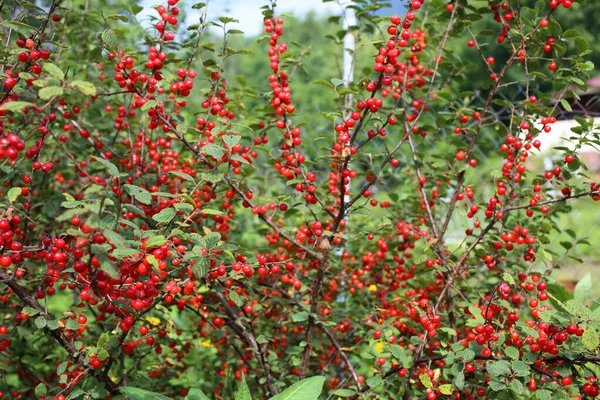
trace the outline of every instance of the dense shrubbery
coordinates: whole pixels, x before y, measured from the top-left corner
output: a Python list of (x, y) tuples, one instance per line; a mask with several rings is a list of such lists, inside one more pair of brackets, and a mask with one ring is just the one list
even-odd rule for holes
[[(577, 7), (570, 1), (411, 1), (404, 16), (373, 17), (380, 4), (356, 0), (354, 64), (364, 75), (352, 82), (331, 78), (342, 57), (344, 31), (318, 30), (339, 46), (338, 54), (319, 54), (315, 62), (328, 70), (313, 71), (307, 46), (288, 34), (274, 3), (264, 7), (264, 35), (254, 47), (261, 50), (250, 58), (227, 17), (209, 21), (204, 3), (192, 6), (201, 16), (198, 24), (182, 28), (177, 0), (156, 7), (156, 20), (147, 32), (134, 18), (141, 8), (129, 2), (99, 4), (56, 0), (44, 8), (18, 0), (2, 4), (2, 82), (0, 114), (0, 309), (4, 320), (0, 323), (1, 398), (42, 399), (113, 398), (270, 399), (358, 398), (378, 399), (494, 398), (551, 399), (597, 397), (599, 308), (590, 301), (591, 276), (580, 281), (573, 296), (550, 278), (551, 270), (569, 262), (572, 247), (587, 242), (558, 222), (576, 200), (597, 208), (600, 188), (577, 157), (581, 145), (600, 145), (600, 136), (589, 120), (579, 119), (571, 141), (551, 170), (539, 172), (530, 160), (551, 133), (557, 109), (584, 87), (593, 64), (586, 59), (590, 47), (574, 25), (561, 27), (561, 18)], [(247, 61), (271, 70), (257, 89), (237, 74)], [(499, 98), (521, 86), (525, 94), (515, 105)], [(494, 119), (494, 108), (507, 106), (512, 116), (504, 122)], [(551, 242), (552, 232), (566, 232), (574, 241)], [(294, 88), (307, 83), (303, 71), (312, 83), (297, 102)], [(487, 71), (483, 80), (468, 72), (471, 65)], [(488, 32), (473, 31), (481, 19), (494, 28)], [(475, 90), (485, 94), (483, 105), (471, 101)]]

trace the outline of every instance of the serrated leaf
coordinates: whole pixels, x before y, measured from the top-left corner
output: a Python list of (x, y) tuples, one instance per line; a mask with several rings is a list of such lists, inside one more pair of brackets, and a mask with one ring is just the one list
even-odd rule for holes
[(58, 375), (62, 375), (65, 371), (67, 367), (69, 362), (67, 361), (63, 361), (57, 368), (57, 373)]
[(270, 400), (318, 400), (319, 397), (322, 391), (323, 385), (325, 381), (325, 377), (321, 376), (316, 376), (302, 380), (294, 384), (279, 394), (271, 398)]
[(22, 191), (20, 187), (12, 187), (7, 193), (7, 197), (10, 203), (14, 203)]
[(91, 83), (86, 81), (76, 80), (73, 81), (69, 83), (69, 85), (74, 88), (81, 92), (83, 94), (87, 96), (92, 96), (96, 95), (97, 91), (95, 86)]
[(216, 215), (220, 216), (225, 214), (221, 211), (212, 209), (203, 209), (200, 211), (204, 214), (211, 215)]
[(146, 244), (146, 248), (148, 249), (161, 246), (165, 244), (167, 241), (166, 237), (163, 235), (154, 235), (149, 238)]
[(504, 351), (505, 355), (510, 358), (514, 360), (520, 359), (519, 358), (519, 351), (517, 348), (510, 346), (509, 346), (504, 349)]
[(177, 171), (169, 171), (169, 174), (177, 176), (182, 179), (188, 181), (195, 183), (195, 181), (193, 177), (191, 175)]
[(56, 65), (52, 63), (48, 62), (45, 62), (43, 66), (43, 70), (51, 75), (57, 79), (61, 81), (64, 80), (65, 75), (63, 71)]
[(128, 22), (129, 20), (126, 16), (118, 14), (114, 14), (106, 17), (107, 19), (118, 20), (124, 22)]
[(583, 38), (582, 37), (579, 37), (575, 38), (575, 48), (578, 53), (583, 53), (589, 49), (589, 45), (587, 41)]
[(506, 387), (507, 386), (503, 383), (496, 381), (491, 380), (488, 384), (492, 390), (497, 392), (498, 391), (504, 390)]
[(594, 327), (588, 326), (582, 336), (582, 342), (585, 348), (590, 351), (596, 350), (600, 344), (600, 340), (597, 332)]
[(107, 29), (101, 34), (101, 38), (104, 43), (109, 47), (116, 47), (117, 43), (117, 37), (114, 31), (109, 29)]
[(307, 320), (308, 320), (309, 314), (307, 311), (301, 311), (292, 315), (292, 318), (293, 322), (303, 322)]
[(118, 168), (112, 163), (109, 161), (99, 157), (92, 156), (91, 158), (95, 161), (99, 162), (101, 164), (107, 168), (110, 175), (114, 177), (119, 177), (126, 176), (127, 174), (119, 172)]
[(153, 217), (151, 218), (159, 223), (166, 224), (170, 222), (175, 216), (176, 215), (176, 211), (174, 208), (170, 207), (162, 210), (158, 213), (152, 216)]
[(419, 375), (419, 379), (421, 383), (424, 387), (428, 389), (433, 387), (431, 380), (431, 379), (427, 373), (422, 373)]
[(515, 285), (516, 283), (512, 275), (506, 272), (502, 275), (502, 279), (507, 283), (511, 285)]
[(81, 389), (77, 388), (71, 392), (67, 397), (66, 400), (70, 400), (75, 399), (81, 396), (86, 394), (86, 392)]
[(40, 313), (38, 310), (28, 306), (24, 306), (21, 312), (29, 316), (34, 316)]
[(151, 108), (156, 107), (158, 103), (157, 101), (152, 99), (153, 100), (148, 100), (147, 102), (142, 105), (141, 109), (144, 111), (145, 111)]
[(225, 153), (225, 149), (220, 146), (210, 143), (201, 148), (203, 149), (200, 151), (204, 154), (214, 157), (216, 159), (220, 159)]
[(514, 379), (510, 382), (509, 387), (515, 394), (520, 395), (522, 394), (524, 388), (522, 382), (518, 379)]
[(222, 137), (224, 142), (231, 148), (237, 144), (238, 144), (241, 139), (241, 136), (237, 135), (225, 135)]
[(100, 361), (103, 361), (109, 358), (109, 352), (105, 349), (103, 349), (98, 352), (97, 357)]
[(332, 394), (336, 396), (345, 397), (350, 397), (356, 394), (356, 391), (348, 389), (336, 389)]
[(152, 200), (152, 196), (150, 192), (145, 189), (134, 185), (126, 184), (122, 186), (126, 192), (132, 196), (139, 202), (146, 205), (150, 204)]
[(7, 102), (3, 104), (0, 108), (4, 110), (16, 112), (17, 111), (19, 112), (26, 108), (35, 106), (34, 105), (34, 104), (29, 102), (21, 101), (14, 101), (10, 102)]
[(492, 376), (498, 376), (509, 375), (511, 372), (510, 368), (510, 364), (504, 360), (499, 361), (491, 361), (487, 363), (486, 368), (487, 372)]
[(39, 397), (43, 397), (46, 395), (47, 391), (47, 387), (42, 383), (41, 383), (36, 386), (34, 391), (36, 396)]
[(59, 322), (55, 320), (50, 320), (48, 321), (47, 322), (47, 327), (51, 330), (55, 330), (59, 328), (60, 326)]
[(438, 388), (442, 394), (447, 395), (448, 395), (452, 394), (453, 388), (452, 384), (442, 384), (444, 385), (440, 385)]
[(203, 391), (197, 388), (192, 388), (188, 393), (185, 400), (211, 400), (204, 393)]
[(245, 302), (244, 299), (235, 291), (233, 290), (229, 292), (229, 296), (231, 300), (235, 303), (236, 306), (241, 307), (244, 303)]
[(42, 329), (46, 327), (46, 319), (42, 316), (40, 316), (36, 318), (34, 322), (36, 326), (38, 329)]
[(61, 96), (64, 92), (64, 91), (62, 87), (55, 86), (51, 86), (49, 87), (45, 87), (39, 90), (38, 94), (41, 99), (46, 100), (56, 96)]
[(219, 21), (224, 24), (229, 23), (237, 23), (240, 21), (234, 18), (221, 16), (221, 17), (218, 18)]
[(320, 85), (328, 87), (333, 89), (334, 87), (334, 85), (328, 81), (320, 79), (321, 80), (316, 80), (310, 83), (313, 84)]
[(113, 249), (112, 255), (116, 258), (120, 260), (124, 259), (124, 258), (133, 256), (139, 254), (139, 251), (134, 249), (124, 248)]
[(126, 396), (131, 400), (173, 400), (161, 394), (137, 388), (132, 387), (122, 387), (118, 389), (122, 394)]
[(460, 371), (457, 375), (454, 381), (454, 385), (455, 385), (457, 389), (461, 390), (464, 388), (465, 382), (464, 372), (462, 371)]
[(252, 400), (251, 394), (245, 379), (245, 375), (242, 375), (242, 379), (241, 384), (236, 395), (235, 400)]

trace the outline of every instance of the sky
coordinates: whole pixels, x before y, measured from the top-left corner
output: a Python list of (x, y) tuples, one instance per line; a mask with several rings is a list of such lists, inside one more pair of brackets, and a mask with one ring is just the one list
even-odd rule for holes
[[(243, 30), (247, 35), (254, 36), (262, 33), (262, 16), (260, 7), (271, 3), (269, 0), (208, 0), (208, 20), (215, 20), (220, 16), (225, 16), (240, 20), (237, 24), (228, 24), (228, 28)], [(318, 15), (340, 15), (342, 9), (338, 1), (332, 1), (324, 3), (322, 0), (277, 0), (276, 14), (291, 13), (298, 16), (304, 15), (313, 9)], [(163, 3), (159, 0), (142, 0), (140, 4), (146, 8), (137, 16), (139, 20), (147, 20), (146, 16), (150, 14), (157, 16), (156, 11), (150, 7), (156, 4)], [(196, 23), (201, 11), (193, 10), (186, 8), (189, 14), (185, 24), (191, 24)], [(197, 1), (187, 1), (185, 4), (191, 5)], [(340, 3), (344, 4), (348, 3), (348, 0), (340, 0)]]

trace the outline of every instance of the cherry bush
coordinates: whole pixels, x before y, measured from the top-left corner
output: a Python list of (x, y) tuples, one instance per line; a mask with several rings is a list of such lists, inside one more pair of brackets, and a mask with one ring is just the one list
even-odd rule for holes
[[(0, 98), (0, 205), (0, 398), (25, 399), (230, 399), (437, 399), (579, 399), (598, 396), (600, 308), (590, 300), (591, 276), (580, 281), (572, 295), (553, 280), (551, 270), (573, 262), (569, 251), (586, 241), (558, 219), (574, 206), (597, 207), (600, 189), (577, 155), (583, 145), (600, 145), (593, 121), (581, 118), (549, 171), (540, 170), (534, 158), (552, 131), (560, 107), (567, 108), (595, 66), (586, 59), (589, 47), (575, 27), (560, 27), (561, 16), (573, 11), (582, 0), (411, 0), (402, 16), (374, 17), (382, 2), (355, 0), (356, 24), (329, 39), (339, 44), (339, 54), (331, 54), (333, 66), (348, 50), (359, 76), (353, 81), (313, 75), (309, 85), (297, 73), (307, 56), (286, 32), (286, 18), (278, 15), (275, 0), (263, 7), (261, 58), (271, 73), (258, 89), (232, 78), (229, 66), (244, 62), (249, 50), (231, 47), (240, 31), (230, 28), (233, 18), (208, 19), (209, 4), (193, 4), (199, 23), (182, 27), (185, 11), (175, 0), (153, 7), (151, 28), (146, 29), (135, 19), (142, 7), (130, 2), (51, 1), (43, 7), (23, 0), (0, 4), (2, 72)], [(320, 115), (308, 104), (295, 104), (294, 95), (305, 83), (332, 101)], [(519, 87), (525, 94), (517, 103), (507, 103), (499, 94)], [(485, 81), (472, 80), (468, 65), (490, 72)], [(556, 243), (549, 239), (555, 231), (567, 233), (573, 241)], [(345, 34), (356, 36), (356, 49), (343, 49)], [(493, 111), (499, 107), (510, 109), (510, 118), (500, 121)], [(483, 105), (470, 101), (475, 90), (486, 96)], [(302, 118), (317, 118), (321, 128), (311, 129)], [(478, 32), (480, 21), (492, 21), (494, 29)]]

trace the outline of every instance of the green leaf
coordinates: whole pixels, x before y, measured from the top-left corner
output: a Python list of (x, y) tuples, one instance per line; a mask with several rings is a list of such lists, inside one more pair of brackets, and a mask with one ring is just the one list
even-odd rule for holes
[(91, 83), (86, 81), (76, 80), (69, 83), (70, 86), (78, 90), (85, 95), (89, 96), (93, 96), (96, 95), (97, 91), (95, 86)]
[(440, 385), (438, 388), (442, 394), (447, 395), (451, 395), (453, 390), (453, 388), (452, 384), (442, 384), (444, 385)]
[(222, 16), (218, 18), (219, 21), (224, 24), (229, 23), (238, 23), (239, 21), (239, 20), (229, 17), (224, 17)]
[(76, 388), (76, 389), (72, 391), (66, 399), (66, 400), (70, 400), (75, 399), (81, 396), (87, 394), (82, 389)]
[(191, 181), (191, 182), (195, 183), (195, 181), (193, 177), (191, 175), (177, 171), (169, 171), (168, 173), (172, 175), (178, 176), (180, 178), (187, 181)]
[(246, 382), (244, 375), (242, 375), (242, 379), (241, 384), (237, 393), (235, 400), (252, 400), (251, 394)]
[(109, 354), (107, 350), (105, 349), (103, 349), (99, 351), (97, 356), (100, 361), (101, 361), (105, 360), (109, 358)]
[(62, 375), (65, 372), (69, 362), (67, 361), (65, 361), (60, 364), (59, 365), (57, 369), (57, 373), (58, 375)]
[(241, 136), (237, 135), (225, 135), (222, 137), (224, 142), (231, 148), (237, 144), (238, 144), (241, 139)]
[(188, 393), (185, 400), (210, 400), (208, 396), (205, 395), (203, 391), (197, 388), (192, 388)]
[(208, 396), (206, 396), (202, 390), (197, 388), (192, 388), (188, 393), (185, 399), (186, 400), (210, 400)]
[(56, 320), (49, 320), (48, 322), (47, 320), (47, 325), (50, 330), (55, 330), (59, 328), (60, 326), (59, 322)]
[(57, 79), (61, 81), (64, 80), (65, 75), (63, 71), (56, 65), (52, 63), (46, 62), (43, 66), (43, 70), (51, 75)]
[(129, 400), (171, 400), (171, 399), (161, 394), (156, 393), (141, 389), (132, 387), (122, 387), (119, 389), (121, 393), (129, 398)]
[(577, 37), (576, 39), (575, 37), (575, 48), (578, 53), (583, 53), (589, 49), (589, 45), (587, 41), (581, 37)]
[(14, 203), (22, 191), (20, 187), (14, 187), (8, 190), (7, 197), (10, 203)]
[(336, 389), (332, 394), (336, 396), (345, 397), (350, 397), (356, 394), (356, 391), (348, 389)]
[(589, 271), (577, 284), (574, 291), (574, 299), (579, 302), (584, 303), (589, 298), (593, 284), (592, 283), (592, 277)]
[(64, 92), (63, 88), (61, 87), (55, 86), (51, 86), (49, 87), (45, 87), (39, 90), (39, 97), (44, 100), (46, 100), (56, 96), (61, 96)]
[(465, 382), (464, 372), (462, 371), (460, 371), (457, 375), (454, 381), (454, 385), (455, 385), (457, 389), (461, 390), (464, 388)]
[(93, 156), (92, 157), (93, 160), (98, 162), (107, 168), (110, 175), (114, 177), (118, 177), (127, 176), (127, 175), (128, 174), (119, 172), (118, 168), (112, 163), (109, 161), (99, 157)]
[(114, 31), (109, 29), (106, 29), (101, 35), (101, 40), (109, 47), (116, 47), (117, 43), (117, 37)]
[(41, 383), (36, 386), (34, 391), (36, 396), (39, 397), (43, 397), (46, 395), (47, 391), (47, 387), (42, 383)]
[(500, 360), (502, 361), (492, 361), (487, 363), (486, 368), (487, 372), (492, 376), (496, 376), (509, 375), (511, 372), (510, 368), (510, 364), (506, 361), (504, 360)]
[(427, 373), (423, 373), (419, 375), (419, 378), (423, 386), (428, 389), (433, 387), (431, 380), (431, 379)]
[(216, 159), (220, 159), (225, 153), (225, 149), (220, 146), (210, 143), (201, 148), (202, 153), (213, 157)]
[(522, 382), (518, 379), (514, 379), (510, 382), (509, 387), (515, 394), (520, 395), (522, 394), (524, 388)]
[(124, 22), (128, 22), (129, 20), (126, 16), (118, 14), (114, 14), (106, 17), (108, 19), (114, 20), (118, 20)]
[(134, 249), (126, 248), (120, 248), (118, 249), (114, 249), (112, 253), (113, 256), (118, 259), (121, 260), (126, 257), (128, 257), (139, 254), (139, 251)]
[(225, 214), (221, 211), (212, 209), (203, 209), (200, 211), (204, 214), (211, 215), (216, 215), (220, 216)]
[(42, 316), (40, 316), (36, 318), (34, 322), (36, 326), (38, 329), (42, 329), (46, 327), (46, 319)]
[(134, 185), (126, 184), (122, 186), (126, 192), (132, 196), (139, 202), (147, 205), (151, 203), (152, 199), (151, 193), (145, 189)]
[(502, 279), (507, 283), (511, 285), (515, 285), (516, 283), (512, 275), (506, 272), (502, 275)]
[(308, 320), (309, 314), (307, 311), (300, 311), (300, 312), (293, 314), (292, 317), (293, 322), (303, 322), (307, 320)]
[(583, 334), (582, 338), (582, 342), (585, 348), (590, 351), (596, 350), (600, 344), (600, 340), (597, 332), (594, 327), (588, 326)]
[(514, 360), (520, 359), (519, 358), (519, 351), (517, 348), (510, 346), (509, 346), (504, 349), (504, 351), (505, 355)]
[(166, 224), (170, 222), (175, 216), (176, 215), (176, 211), (174, 208), (170, 207), (162, 210), (158, 213), (152, 216), (153, 217), (151, 218), (159, 223)]
[(576, 29), (568, 29), (564, 31), (562, 37), (565, 38), (573, 38), (581, 36), (580, 32)]
[(323, 385), (325, 381), (325, 377), (321, 376), (316, 376), (302, 380), (294, 384), (279, 394), (271, 398), (270, 400), (317, 400), (322, 391)]
[(231, 300), (235, 303), (236, 306), (241, 307), (244, 303), (245, 302), (243, 298), (234, 290), (233, 290), (229, 292), (229, 296)]
[(40, 313), (38, 310), (28, 306), (24, 306), (21, 312), (29, 316), (34, 316)]
[(151, 108), (155, 107), (159, 104), (158, 103), (156, 100), (150, 99), (152, 100), (149, 100), (145, 103), (142, 105), (141, 110), (146, 111)]
[(3, 104), (0, 108), (4, 110), (16, 112), (20, 112), (24, 109), (29, 107), (33, 107), (34, 105), (33, 103), (22, 101), (13, 101), (11, 102), (7, 102)]
[(497, 391), (504, 390), (506, 387), (507, 386), (503, 383), (496, 381), (491, 380), (488, 384), (493, 391)]
[(322, 85), (328, 87), (332, 89), (334, 88), (334, 85), (331, 83), (325, 80), (319, 79), (321, 80), (316, 80), (312, 82), (311, 83), (311, 84)]
[(154, 235), (149, 238), (146, 244), (146, 248), (148, 249), (161, 246), (167, 242), (167, 240), (164, 235)]

